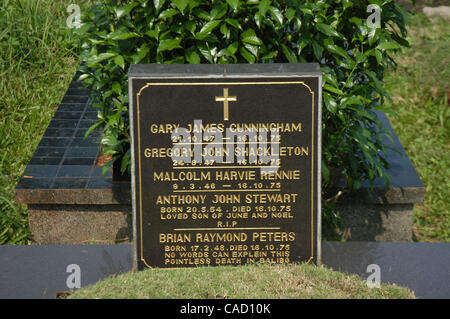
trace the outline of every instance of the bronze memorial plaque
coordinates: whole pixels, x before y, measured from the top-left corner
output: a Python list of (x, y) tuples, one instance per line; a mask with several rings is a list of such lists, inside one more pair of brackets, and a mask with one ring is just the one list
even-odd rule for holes
[(132, 147), (132, 178), (135, 266), (138, 270), (150, 267), (170, 268), (258, 263), (284, 263), (304, 261), (320, 262), (320, 158), (321, 74), (318, 64), (261, 64), (257, 65), (132, 65), (129, 74), (130, 112)]

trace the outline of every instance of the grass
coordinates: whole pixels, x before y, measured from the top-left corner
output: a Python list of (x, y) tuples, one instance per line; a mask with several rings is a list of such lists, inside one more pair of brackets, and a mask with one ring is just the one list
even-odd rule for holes
[(450, 241), (450, 112), (449, 108), (450, 88), (450, 24), (442, 19), (435, 22), (428, 21), (424, 15), (419, 14), (413, 17), (412, 23), (408, 29), (411, 48), (402, 50), (395, 58), (398, 64), (397, 70), (389, 73), (386, 79), (386, 86), (394, 102), (386, 104), (396, 112), (397, 116), (390, 118), (393, 127), (415, 167), (426, 188), (425, 202), (416, 206), (414, 212), (414, 228), (415, 236), (418, 241)]
[(27, 244), (30, 236), (27, 224), (27, 211), (25, 205), (14, 204), (14, 189), (62, 98), (78, 66), (78, 62), (74, 50), (74, 38), (66, 24), (66, 20), (69, 15), (66, 10), (67, 6), (74, 1), (28, 0), (1, 0), (0, 5), (0, 108), (1, 112), (0, 125), (0, 244)]
[(306, 264), (273, 265), (265, 264), (255, 264), (257, 265), (206, 267), (177, 269), (150, 269), (135, 273), (128, 273), (109, 278), (96, 284), (79, 289), (68, 297), (75, 299), (100, 298), (108, 298), (157, 299), (161, 298), (180, 299), (220, 299), (224, 298), (237, 299), (255, 299), (314, 298), (327, 299), (356, 298), (360, 299), (373, 298), (396, 298), (400, 299), (415, 298), (413, 293), (409, 289), (393, 285), (382, 284), (380, 288), (368, 288), (365, 281), (356, 275), (348, 275), (333, 271), (324, 267)]

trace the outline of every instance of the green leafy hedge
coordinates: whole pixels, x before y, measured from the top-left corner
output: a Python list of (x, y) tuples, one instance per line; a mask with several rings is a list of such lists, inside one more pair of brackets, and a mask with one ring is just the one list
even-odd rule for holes
[[(378, 175), (388, 181), (384, 170), (389, 166), (384, 157), (382, 137), (374, 110), (382, 108), (383, 100), (387, 95), (382, 83), (385, 70), (390, 65), (396, 65), (388, 52), (408, 45), (405, 26), (406, 12), (396, 1), (382, 0), (363, 1), (339, 0), (306, 1), (292, 0), (224, 0), (142, 0), (130, 1), (108, 0), (95, 4), (91, 9), (83, 11), (82, 26), (77, 31), (82, 40), (82, 59), (87, 62), (83, 68), (85, 82), (96, 90), (99, 110), (99, 120), (95, 127), (101, 126), (104, 130), (103, 142), (106, 153), (113, 155), (113, 160), (120, 159), (122, 172), (130, 168), (127, 73), (130, 64), (143, 63), (232, 63), (319, 62), (323, 73), (323, 185), (326, 190), (334, 176), (341, 174), (346, 178), (349, 189), (358, 189), (364, 180), (373, 181)], [(380, 28), (371, 28), (368, 23), (371, 12), (368, 8), (368, 4), (377, 4), (381, 9)]]

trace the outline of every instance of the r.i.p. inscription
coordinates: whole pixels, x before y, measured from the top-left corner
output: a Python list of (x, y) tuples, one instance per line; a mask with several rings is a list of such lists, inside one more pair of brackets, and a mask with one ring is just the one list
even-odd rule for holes
[(303, 261), (318, 261), (320, 257), (320, 170), (320, 73), (315, 65), (293, 64), (251, 65), (227, 65), (180, 65), (176, 66), (134, 65), (129, 72), (131, 109), (133, 177), (133, 201), (135, 256), (137, 268), (154, 267), (192, 267), (206, 265), (239, 265), (251, 263), (285, 263)]

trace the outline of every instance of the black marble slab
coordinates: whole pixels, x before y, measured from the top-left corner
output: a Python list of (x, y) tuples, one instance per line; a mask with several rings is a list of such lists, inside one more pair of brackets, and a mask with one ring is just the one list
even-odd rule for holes
[(421, 243), (399, 242), (323, 242), (322, 249), (322, 263), (336, 271), (361, 275), (362, 278), (366, 278), (372, 273), (367, 271), (369, 265), (374, 264), (380, 266), (381, 282), (395, 284), (408, 287), (414, 292), (417, 298), (450, 298), (450, 243)]
[[(70, 290), (66, 283), (68, 277), (71, 273), (67, 272), (67, 266), (73, 264), (80, 266), (81, 274), (81, 287), (95, 283), (112, 275), (127, 272), (132, 269), (132, 244), (121, 244), (119, 245), (42, 245), (20, 246), (8, 245), (0, 246), (0, 298), (55, 298), (57, 292)], [(450, 298), (450, 243), (409, 243), (375, 242), (322, 242), (322, 260), (324, 265), (335, 270), (360, 275), (364, 280), (371, 274), (367, 271), (367, 267), (372, 264), (380, 266), (382, 283), (393, 283), (411, 288), (418, 298)]]
[(129, 271), (132, 265), (132, 251), (130, 245), (44, 245), (18, 246), (6, 245), (0, 247), (0, 299), (13, 298), (31, 298), (35, 299), (48, 298), (56, 298), (57, 292), (70, 290), (67, 286), (67, 278), (73, 272), (67, 272), (67, 267), (72, 264), (79, 265), (81, 274), (81, 287), (93, 284), (114, 274), (118, 274)]
[(46, 130), (28, 165), (25, 169), (23, 177), (16, 187), (16, 201), (30, 203), (29, 199), (34, 197), (28, 196), (27, 191), (36, 190), (88, 189), (103, 187), (112, 183), (110, 172), (104, 178), (95, 167), (95, 163), (101, 147), (100, 142), (101, 134), (99, 130), (93, 131), (86, 138), (85, 135), (90, 126), (96, 122), (98, 111), (92, 106), (93, 102), (89, 96), (90, 90), (83, 87), (81, 83), (77, 81), (79, 74), (77, 73), (74, 78)]

